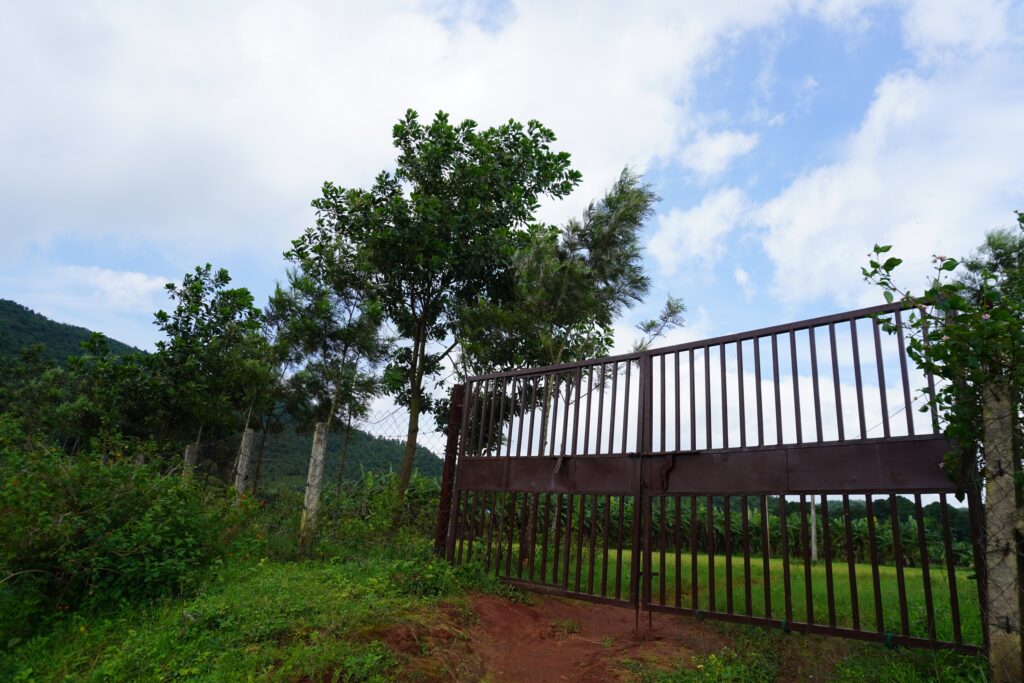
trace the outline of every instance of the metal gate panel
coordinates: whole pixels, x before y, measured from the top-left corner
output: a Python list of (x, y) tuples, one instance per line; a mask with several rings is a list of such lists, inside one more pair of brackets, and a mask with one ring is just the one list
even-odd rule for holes
[[(454, 562), (478, 562), (508, 582), (537, 591), (661, 611), (902, 644), (973, 651), (982, 646), (977, 582), (967, 577), (978, 549), (964, 553), (962, 527), (949, 521), (963, 513), (947, 505), (956, 488), (940, 468), (948, 446), (933, 408), (922, 413), (916, 404), (935, 390), (933, 380), (912, 370), (902, 334), (881, 336), (880, 318), (901, 323), (902, 307), (893, 304), (665, 348), (594, 360), (470, 377), (457, 411), (458, 444), (448, 446), (455, 463), (452, 503), (439, 517), (447, 557)], [(977, 526), (977, 492), (968, 492), (971, 531)], [(807, 556), (812, 534), (824, 550), (817, 564)], [(811, 522), (811, 500), (818, 510)]]

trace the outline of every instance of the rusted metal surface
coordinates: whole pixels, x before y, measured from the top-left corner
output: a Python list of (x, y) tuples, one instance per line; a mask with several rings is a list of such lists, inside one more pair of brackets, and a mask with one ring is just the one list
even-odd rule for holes
[[(900, 317), (899, 303), (609, 358), (483, 375), (467, 379), (458, 443), (449, 449), (458, 456), (445, 553), (453, 562), (475, 562), (513, 584), (538, 591), (633, 607), (906, 645), (973, 651), (984, 645), (965, 636), (964, 578), (971, 570), (953, 536), (947, 497), (958, 490), (939, 468), (949, 447), (932, 413), (920, 413), (914, 399), (934, 391), (934, 380), (915, 372), (907, 360), (903, 335), (881, 335), (878, 316)], [(819, 529), (822, 556), (815, 565), (809, 554), (811, 528)], [(937, 498), (942, 509), (926, 523), (922, 495)], [(979, 499), (969, 495), (971, 532), (977, 529)], [(953, 623), (939, 630), (936, 615), (941, 608)], [(809, 524), (812, 499), (817, 507), (815, 525)]]

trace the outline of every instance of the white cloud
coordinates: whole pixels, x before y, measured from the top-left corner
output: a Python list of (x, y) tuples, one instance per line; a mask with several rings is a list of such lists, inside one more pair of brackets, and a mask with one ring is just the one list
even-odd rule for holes
[(737, 266), (734, 270), (734, 279), (735, 281), (742, 291), (746, 299), (749, 300), (753, 297), (755, 290), (753, 283), (748, 272), (741, 267)]
[(760, 137), (755, 133), (744, 133), (737, 131), (725, 131), (714, 134), (700, 133), (695, 140), (683, 148), (679, 159), (683, 166), (695, 172), (704, 179), (712, 178), (721, 174), (730, 166), (735, 159), (748, 153), (756, 147)]
[(696, 262), (706, 266), (714, 263), (721, 256), (723, 248), (722, 241), (724, 236), (745, 220), (744, 215), (750, 204), (749, 199), (741, 190), (734, 188), (722, 188), (706, 195), (700, 204), (685, 211), (673, 208), (666, 214), (659, 215), (657, 229), (648, 244), (648, 250), (659, 263), (664, 274), (673, 275), (687, 262)]
[(1005, 55), (980, 57), (924, 77), (911, 72), (894, 73), (882, 81), (859, 129), (846, 142), (837, 162), (805, 172), (775, 197), (751, 212), (752, 222), (765, 226), (763, 246), (775, 268), (772, 291), (781, 300), (792, 304), (830, 297), (844, 305), (878, 301), (879, 293), (861, 281), (860, 270), (873, 243), (894, 244), (893, 252), (906, 260), (896, 277), (907, 286), (920, 289), (928, 272), (928, 257), (934, 253), (962, 255), (979, 245), (985, 230), (1008, 225), (1024, 199), (1024, 113), (1024, 55), (1012, 52)]
[(911, 0), (903, 19), (903, 32), (906, 43), (923, 61), (930, 62), (948, 60), (960, 53), (978, 53), (1002, 49), (1009, 37), (1008, 15), (1010, 10), (1010, 2), (998, 0), (945, 0), (939, 3), (932, 0)]
[(152, 323), (154, 311), (168, 305), (164, 286), (169, 280), (162, 276), (130, 271), (121, 271), (98, 267), (61, 266), (53, 268), (36, 268), (32, 277), (24, 279), (13, 278), (8, 275), (0, 279), (6, 295), (56, 321), (85, 327), (139, 348), (151, 348), (155, 335)]
[(33, 243), (84, 229), (92, 236), (171, 245), (196, 261), (194, 254), (243, 249), (274, 253), (309, 222), (308, 203), (326, 178), (348, 185), (368, 185), (377, 171), (394, 163), (389, 129), (409, 106), (428, 116), (443, 107), (457, 120), (471, 117), (488, 126), (510, 119), (538, 118), (560, 135), (559, 148), (571, 151), (586, 181), (571, 201), (555, 211), (561, 217), (574, 214), (629, 164), (641, 170), (653, 160), (677, 155), (694, 79), (722, 41), (778, 19), (791, 9), (785, 0), (766, 0), (734, 8), (718, 3), (683, 7), (669, 2), (627, 7), (619, 3), (554, 4), (522, 1), (501, 12), (497, 22), (486, 22), (478, 5), (454, 12), (408, 2), (358, 4), (242, 2), (165, 6), (134, 3), (86, 4), (56, 14), (45, 5), (9, 5), (0, 24), (0, 100), (19, 104), (0, 109), (0, 155), (19, 162), (0, 167), (0, 222), (7, 236), (29, 237)]

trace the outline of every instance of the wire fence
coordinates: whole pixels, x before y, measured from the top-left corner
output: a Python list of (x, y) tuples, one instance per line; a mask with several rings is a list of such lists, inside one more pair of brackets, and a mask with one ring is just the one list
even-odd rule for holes
[[(324, 481), (360, 480), (366, 473), (381, 475), (399, 470), (403, 460), (408, 430), (408, 411), (399, 406), (374, 411), (362, 418), (333, 423), (328, 439), (324, 469)], [(283, 423), (267, 429), (255, 429), (247, 474), (249, 490), (257, 493), (285, 489), (299, 491), (305, 487), (313, 441), (312, 431), (294, 423)], [(200, 443), (197, 450), (194, 472), (207, 486), (214, 480), (226, 485), (234, 484), (239, 471), (239, 456), (243, 435), (239, 433)], [(424, 414), (421, 418), (414, 461), (415, 470), (425, 476), (437, 478), (441, 475), (445, 436), (431, 429), (432, 417)]]

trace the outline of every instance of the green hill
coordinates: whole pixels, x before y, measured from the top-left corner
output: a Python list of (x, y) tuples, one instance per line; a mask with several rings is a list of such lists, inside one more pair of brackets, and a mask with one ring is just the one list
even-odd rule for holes
[[(22, 349), (37, 344), (44, 345), (43, 358), (61, 362), (69, 356), (81, 354), (81, 342), (88, 340), (92, 333), (87, 329), (53, 321), (13, 301), (0, 298), (0, 357), (9, 357), (17, 355)], [(111, 350), (115, 353), (124, 354), (137, 350), (116, 340), (108, 339)]]

